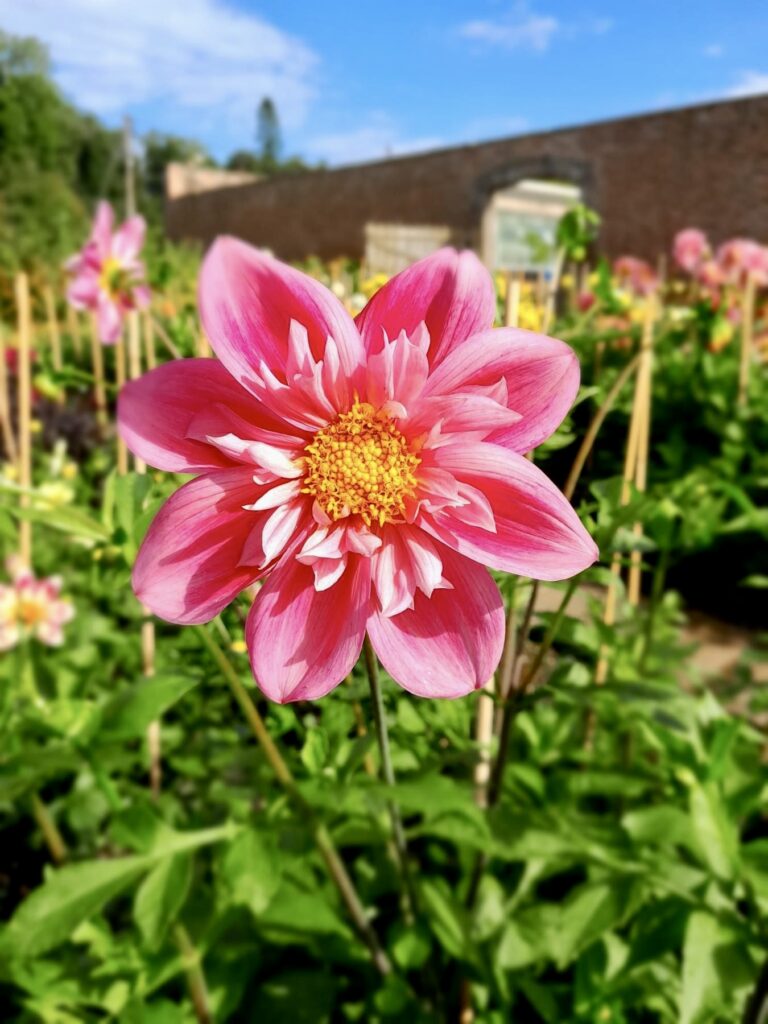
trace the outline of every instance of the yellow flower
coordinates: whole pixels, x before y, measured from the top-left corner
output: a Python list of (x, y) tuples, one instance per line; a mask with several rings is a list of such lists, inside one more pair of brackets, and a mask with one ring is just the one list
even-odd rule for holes
[(367, 279), (361, 283), (361, 289), (365, 296), (369, 299), (382, 287), (388, 282), (389, 278), (387, 274), (382, 273), (378, 273)]
[(245, 640), (236, 640), (231, 643), (230, 648), (234, 653), (241, 654), (245, 654), (247, 651), (247, 646)]

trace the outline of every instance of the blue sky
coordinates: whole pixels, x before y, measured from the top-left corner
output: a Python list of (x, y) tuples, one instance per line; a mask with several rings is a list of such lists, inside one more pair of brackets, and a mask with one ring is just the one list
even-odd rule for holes
[(254, 109), (264, 93), (274, 97), (283, 123), (284, 152), (337, 164), (709, 100), (768, 91), (768, 4), (763, 0), (641, 0), (636, 4), (570, 0), (389, 0), (377, 3), (304, 0), (35, 0), (0, 0), (0, 27), (13, 33), (36, 35), (49, 45), (56, 78), (71, 100), (113, 124), (130, 112), (140, 132), (154, 129), (198, 138), (221, 160), (233, 149), (253, 146)]

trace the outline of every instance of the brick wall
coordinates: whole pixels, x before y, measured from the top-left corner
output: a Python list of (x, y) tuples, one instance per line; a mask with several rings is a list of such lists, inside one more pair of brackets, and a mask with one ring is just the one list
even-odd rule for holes
[(207, 245), (217, 234), (230, 233), (272, 250), (282, 258), (362, 256), (366, 222), (449, 225), (455, 245), (478, 247), (481, 212), (491, 191), (526, 177), (561, 178), (581, 185), (587, 201), (603, 215), (600, 248), (611, 257), (626, 251), (650, 258), (667, 249), (675, 231), (690, 224), (702, 227), (715, 242), (743, 233), (768, 242), (768, 95), (698, 106), (454, 148), (197, 194), (166, 201), (166, 227), (171, 238), (200, 240)]

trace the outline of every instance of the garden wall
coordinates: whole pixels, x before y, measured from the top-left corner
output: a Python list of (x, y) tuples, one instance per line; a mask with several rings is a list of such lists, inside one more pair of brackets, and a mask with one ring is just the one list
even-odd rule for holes
[(360, 258), (363, 254), (365, 225), (369, 222), (449, 226), (454, 244), (479, 248), (481, 212), (491, 193), (524, 177), (564, 179), (580, 185), (587, 201), (602, 214), (601, 249), (611, 257), (626, 251), (650, 258), (668, 249), (673, 232), (692, 223), (706, 230), (716, 243), (731, 235), (747, 234), (768, 242), (768, 95), (709, 104), (499, 140), (200, 193), (166, 200), (166, 226), (171, 239), (197, 239), (207, 244), (219, 233), (232, 233), (290, 260), (314, 254), (326, 259), (343, 255)]

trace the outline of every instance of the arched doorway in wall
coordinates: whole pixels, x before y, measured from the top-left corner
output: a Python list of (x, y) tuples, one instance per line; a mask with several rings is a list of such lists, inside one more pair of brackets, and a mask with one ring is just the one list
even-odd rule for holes
[(588, 166), (578, 161), (544, 158), (538, 160), (526, 160), (506, 164), (478, 182), (477, 198), (481, 213), (480, 247), (482, 259), (491, 271), (506, 271), (529, 276), (550, 276), (554, 271), (557, 258), (555, 234), (558, 222), (565, 212), (579, 202), (591, 203), (591, 179)]

